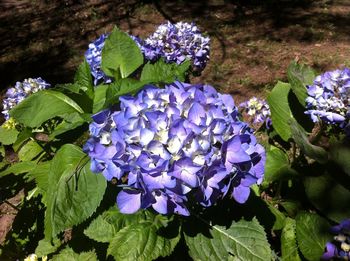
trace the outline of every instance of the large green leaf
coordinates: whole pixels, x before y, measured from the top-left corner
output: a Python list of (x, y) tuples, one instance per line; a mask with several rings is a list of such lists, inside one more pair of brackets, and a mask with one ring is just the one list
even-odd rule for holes
[(296, 220), (296, 230), (297, 242), (300, 249), (303, 255), (307, 260), (312, 261), (319, 261), (324, 251), (326, 243), (332, 239), (332, 235), (328, 232), (330, 227), (327, 221), (321, 217), (316, 214), (304, 212), (302, 212), (297, 215)]
[(90, 238), (96, 241), (101, 242), (110, 242), (115, 235), (116, 235), (119, 230), (127, 226), (134, 225), (146, 220), (146, 217), (143, 211), (139, 211), (134, 214), (126, 215), (121, 213), (116, 206), (115, 206), (104, 212), (91, 222), (88, 228), (84, 230), (84, 234)]
[(74, 252), (72, 249), (67, 247), (68, 248), (63, 249), (59, 254), (55, 255), (52, 257), (52, 261), (61, 261), (65, 260), (74, 261), (97, 261), (97, 257), (95, 252), (93, 251), (79, 253), (79, 254)]
[(74, 113), (69, 115), (61, 122), (61, 123), (56, 126), (49, 136), (50, 140), (56, 137), (57, 136), (72, 130), (83, 125), (83, 124), (88, 122), (92, 120), (90, 114), (86, 114)]
[(281, 82), (279, 81), (275, 86), (267, 98), (271, 113), (271, 117), (273, 126), (276, 131), (284, 141), (288, 141), (291, 136), (291, 130), (288, 121), (293, 118), (293, 116), (289, 106), (288, 99), (288, 95), (291, 88), (290, 84)]
[(121, 78), (125, 78), (135, 71), (139, 66), (143, 64), (143, 56), (139, 48), (129, 35), (121, 31), (116, 27), (115, 27), (112, 32), (106, 40), (103, 48), (102, 53), (101, 67), (103, 72), (107, 75), (119, 79), (118, 75), (120, 74)]
[(48, 179), (50, 167), (50, 161), (47, 161), (36, 165), (34, 169), (30, 170), (25, 176), (29, 179), (34, 179), (38, 189), (37, 193), (41, 194), (43, 196), (42, 201), (45, 205), (46, 203), (46, 192), (49, 185), (49, 181)]
[(26, 173), (35, 169), (37, 163), (33, 161), (26, 161), (24, 162), (19, 162), (15, 163), (7, 168), (7, 169), (1, 172), (0, 173), (0, 177), (2, 177), (11, 174), (17, 175)]
[(77, 112), (83, 113), (83, 111), (76, 102), (67, 96), (62, 93), (56, 91), (50, 90), (44, 90), (29, 96), (16, 106), (10, 111), (10, 115), (16, 119), (19, 122), (29, 127), (36, 127), (40, 126), (43, 122), (54, 117), (58, 116), (62, 116), (66, 114)]
[(74, 82), (81, 86), (81, 89), (85, 92), (86, 92), (89, 97), (93, 99), (94, 89), (93, 81), (89, 65), (85, 59), (84, 58), (84, 62), (80, 64), (76, 73), (75, 74), (74, 78)]
[(161, 59), (154, 64), (148, 63), (144, 66), (142, 71), (140, 80), (149, 82), (154, 83), (171, 83), (177, 80), (181, 81), (185, 81), (186, 74), (191, 64), (189, 60), (186, 60), (183, 64), (179, 65), (175, 63), (166, 63)]
[(13, 144), (16, 140), (19, 133), (16, 129), (8, 129), (1, 126), (0, 129), (0, 143), (2, 143), (4, 145), (8, 145)]
[(50, 180), (47, 190), (46, 201), (47, 208), (45, 215), (45, 236), (49, 238), (53, 237), (62, 231), (75, 225), (79, 224), (91, 216), (99, 205), (105, 192), (106, 186), (106, 181), (103, 175), (94, 174), (90, 170), (90, 164), (86, 162), (86, 156), (79, 147), (70, 144), (66, 144), (57, 152), (51, 163), (49, 175), (48, 179)]
[(302, 105), (305, 106), (305, 99), (308, 97), (307, 92), (306, 85), (311, 85), (313, 82), (316, 76), (314, 72), (311, 68), (307, 66), (302, 64), (298, 64), (297, 62), (293, 61), (289, 66), (287, 72), (289, 82), (291, 85), (292, 90), (295, 94)]
[(280, 149), (274, 146), (270, 146), (270, 148), (267, 152), (265, 169), (264, 180), (267, 182), (273, 182), (277, 180), (285, 179), (297, 174), (297, 172), (291, 168), (287, 154)]
[(22, 146), (18, 153), (18, 156), (21, 161), (29, 161), (31, 160), (40, 154), (43, 150), (43, 148), (34, 140), (29, 140), (26, 144)]
[(335, 180), (331, 175), (325, 173), (325, 175), (314, 177), (306, 177), (304, 180), (304, 184), (307, 195), (309, 199), (315, 206), (318, 209), (325, 215), (329, 218), (337, 222), (350, 217), (350, 210), (349, 206), (350, 198), (350, 191), (342, 185)]
[(111, 241), (107, 251), (107, 255), (112, 255), (116, 260), (133, 261), (141, 260), (139, 261), (153, 260), (159, 257), (164, 257), (169, 255), (172, 253), (180, 238), (180, 234), (178, 233), (173, 237), (165, 237), (159, 234), (157, 227), (151, 222), (143, 222), (122, 228)]
[(106, 101), (106, 97), (107, 91), (109, 87), (108, 85), (100, 85), (96, 87), (93, 103), (93, 113), (96, 113), (107, 107), (105, 107)]
[(336, 147), (331, 149), (330, 156), (333, 161), (342, 168), (342, 169), (350, 178), (350, 149), (344, 146), (345, 147)]
[(242, 220), (238, 222), (235, 222), (228, 228), (216, 225), (211, 227), (210, 232), (210, 237), (207, 236), (200, 233), (194, 236), (185, 235), (186, 242), (189, 249), (189, 253), (194, 260), (228, 260), (234, 256), (235, 260), (250, 261), (260, 260), (261, 261), (268, 261), (272, 259), (271, 251), (264, 229), (255, 218), (251, 221)]
[(282, 231), (281, 238), (281, 244), (282, 260), (285, 261), (299, 261), (301, 260), (298, 252), (298, 248), (296, 238), (296, 224), (295, 220), (290, 218), (286, 218), (285, 221), (284, 227)]
[(293, 119), (292, 118), (289, 122), (291, 127), (292, 135), (293, 138), (304, 154), (313, 159), (321, 163), (323, 163), (327, 162), (328, 158), (327, 152), (321, 147), (316, 146), (310, 143), (306, 134), (305, 130)]
[(62, 241), (57, 238), (55, 238), (51, 243), (51, 240), (48, 240), (44, 238), (45, 239), (40, 240), (36, 249), (35, 250), (35, 254), (39, 257), (47, 256), (48, 255), (54, 252), (60, 247), (62, 243), (60, 242)]

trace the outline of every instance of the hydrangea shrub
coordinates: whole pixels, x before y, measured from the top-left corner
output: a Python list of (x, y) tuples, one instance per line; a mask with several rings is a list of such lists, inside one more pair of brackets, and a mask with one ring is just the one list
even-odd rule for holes
[(244, 203), (248, 198), (251, 185), (261, 183), (263, 178), (265, 158), (265, 152), (262, 146), (258, 144), (250, 128), (238, 119), (238, 111), (231, 96), (218, 93), (211, 85), (193, 85), (179, 82), (175, 83), (160, 89), (150, 85), (145, 87), (136, 97), (124, 96), (120, 98), (120, 110), (114, 112), (106, 110), (94, 115), (90, 128), (91, 137), (84, 148), (92, 160), (91, 166), (92, 172), (102, 172), (108, 181), (114, 178), (120, 180), (126, 176), (127, 186), (118, 194), (117, 203), (122, 213), (133, 213), (142, 208), (152, 207), (161, 214), (176, 213), (183, 215), (189, 215), (187, 204), (189, 193), (194, 193), (197, 201), (204, 206), (210, 206), (229, 192), (237, 202)]

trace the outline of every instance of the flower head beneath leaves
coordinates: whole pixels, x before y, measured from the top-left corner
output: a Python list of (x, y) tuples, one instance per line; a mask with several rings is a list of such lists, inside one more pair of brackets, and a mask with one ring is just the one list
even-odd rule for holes
[(335, 226), (331, 228), (331, 233), (335, 235), (333, 241), (326, 244), (326, 250), (322, 257), (322, 260), (332, 260), (330, 259), (349, 260), (350, 258), (350, 219), (346, 219), (348, 220), (343, 220), (340, 224)]
[(9, 88), (6, 93), (3, 102), (3, 108), (2, 115), (3, 113), (5, 120), (9, 120), (10, 117), (9, 112), (12, 108), (18, 104), (31, 94), (35, 93), (39, 91), (47, 88), (50, 87), (50, 84), (46, 82), (41, 78), (37, 78), (33, 78), (35, 79), (30, 78), (26, 79), (22, 82), (16, 82), (15, 87)]
[(347, 69), (327, 72), (324, 74), (316, 77), (314, 84), (308, 87), (308, 95), (306, 102), (307, 109), (306, 114), (309, 114), (313, 122), (323, 121), (330, 124), (334, 124), (344, 128), (349, 125), (350, 113), (350, 70), (346, 68)]
[(270, 115), (271, 115), (270, 111), (269, 106), (265, 100), (254, 97), (244, 102), (239, 105), (239, 107), (244, 109), (244, 113), (248, 115), (249, 119), (250, 118), (253, 125), (257, 124), (260, 125), (264, 123), (265, 123), (268, 130), (271, 126), (272, 122), (271, 121)]
[(179, 82), (175, 82), (164, 89), (159, 89), (151, 85), (146, 86), (136, 97), (128, 96), (120, 97), (120, 110), (113, 112), (109, 110), (101, 111), (93, 116), (93, 121), (90, 125), (90, 138), (84, 147), (84, 151), (91, 157), (91, 168), (93, 172), (102, 172), (108, 181), (114, 178), (125, 184), (122, 191), (117, 195), (117, 203), (122, 213), (133, 213), (140, 209), (151, 207), (161, 214), (176, 213), (183, 215), (190, 215), (187, 207), (188, 195), (192, 194), (197, 201), (204, 206), (213, 205), (217, 200), (229, 193), (240, 203), (244, 203), (248, 198), (251, 184), (261, 183), (263, 178), (265, 159), (265, 152), (262, 146), (258, 144), (249, 127), (237, 118), (238, 111), (231, 96), (218, 93), (211, 85), (192, 85)]

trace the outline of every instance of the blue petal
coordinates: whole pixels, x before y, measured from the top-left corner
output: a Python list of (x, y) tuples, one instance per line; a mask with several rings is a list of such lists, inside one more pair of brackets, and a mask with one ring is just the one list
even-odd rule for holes
[(118, 209), (119, 207), (121, 213), (127, 214), (131, 214), (136, 212), (140, 209), (141, 205), (141, 193), (137, 191), (133, 190), (122, 190), (117, 196), (117, 201)]
[(248, 187), (243, 186), (239, 185), (238, 187), (234, 187), (232, 195), (237, 202), (242, 204), (246, 202), (250, 194), (250, 188)]

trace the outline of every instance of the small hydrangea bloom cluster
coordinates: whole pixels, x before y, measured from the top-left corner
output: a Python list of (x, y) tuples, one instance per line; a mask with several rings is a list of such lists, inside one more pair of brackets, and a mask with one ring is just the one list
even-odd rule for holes
[(105, 75), (101, 69), (101, 65), (102, 51), (105, 41), (108, 36), (108, 34), (102, 34), (101, 36), (91, 43), (89, 44), (88, 49), (85, 53), (85, 56), (86, 60), (90, 67), (91, 73), (93, 75), (94, 79), (94, 85), (97, 85), (99, 81), (103, 79), (104, 83), (110, 83), (111, 79), (107, 76)]
[(333, 241), (326, 244), (326, 250), (322, 257), (323, 260), (339, 259), (342, 260), (350, 260), (350, 219), (346, 219), (348, 220), (343, 220), (340, 224), (335, 226), (331, 228), (331, 233), (335, 235)]
[[(180, 64), (187, 59), (191, 60), (195, 71), (199, 72), (204, 69), (209, 58), (209, 45), (210, 41), (209, 37), (203, 37), (198, 28), (198, 27), (193, 24), (181, 22), (174, 24), (168, 22), (168, 23), (160, 25), (154, 33), (146, 39), (143, 40), (135, 36), (129, 35), (134, 41), (140, 49), (144, 56), (145, 60), (154, 62), (163, 57), (167, 63), (174, 62)], [(111, 79), (105, 75), (101, 69), (101, 56), (103, 47), (108, 34), (104, 34), (90, 44), (85, 54), (86, 59), (90, 66), (91, 72), (94, 78), (94, 84), (97, 85), (100, 80), (106, 83), (110, 83)]]
[(39, 91), (47, 88), (50, 87), (50, 84), (46, 82), (41, 78), (37, 78), (33, 78), (35, 79), (30, 78), (26, 79), (22, 82), (16, 82), (16, 83), (15, 87), (9, 88), (6, 93), (3, 102), (3, 108), (2, 115), (3, 113), (5, 119), (8, 120), (10, 119), (9, 111), (15, 106), (25, 99), (28, 96)]
[(183, 215), (190, 215), (186, 205), (190, 191), (202, 206), (210, 206), (228, 193), (232, 193), (233, 198), (239, 203), (243, 203), (248, 199), (251, 185), (261, 183), (264, 175), (265, 153), (264, 148), (258, 143), (251, 130), (246, 124), (238, 119), (238, 111), (231, 96), (218, 93), (214, 88), (208, 85), (193, 85), (176, 82), (161, 89), (148, 84), (136, 97), (128, 96), (120, 97), (120, 110), (113, 112), (105, 110), (95, 114), (89, 128), (91, 136), (85, 145), (84, 150), (91, 157), (91, 170), (97, 173), (102, 172), (108, 181), (115, 178), (122, 183), (123, 189), (117, 196), (117, 203), (122, 213), (133, 213), (139, 210), (151, 207), (161, 214), (176, 213)]
[(209, 47), (210, 41), (209, 37), (203, 37), (201, 33), (196, 25), (183, 22), (179, 22), (175, 24), (168, 22), (168, 23), (160, 25), (155, 32), (144, 41), (145, 43), (143, 49), (146, 59), (153, 61), (154, 60), (160, 57), (164, 57), (167, 62), (175, 62), (180, 64), (187, 59), (192, 61), (194, 69), (198, 71), (202, 71), (206, 65), (206, 64), (209, 59)]
[(251, 118), (252, 124), (259, 124), (257, 125), (264, 123), (266, 124), (266, 128), (269, 129), (270, 128), (272, 124), (270, 116), (271, 115), (270, 111), (269, 106), (265, 100), (254, 97), (253, 97), (247, 101), (244, 102), (239, 105), (240, 108), (244, 109), (244, 113), (245, 113)]
[(317, 77), (314, 81), (313, 85), (307, 87), (308, 96), (306, 100), (307, 109), (306, 114), (309, 114), (313, 122), (318, 122), (321, 120), (330, 124), (335, 124), (344, 129), (349, 124), (350, 114), (350, 69), (345, 69), (343, 70), (337, 70), (325, 73)]

